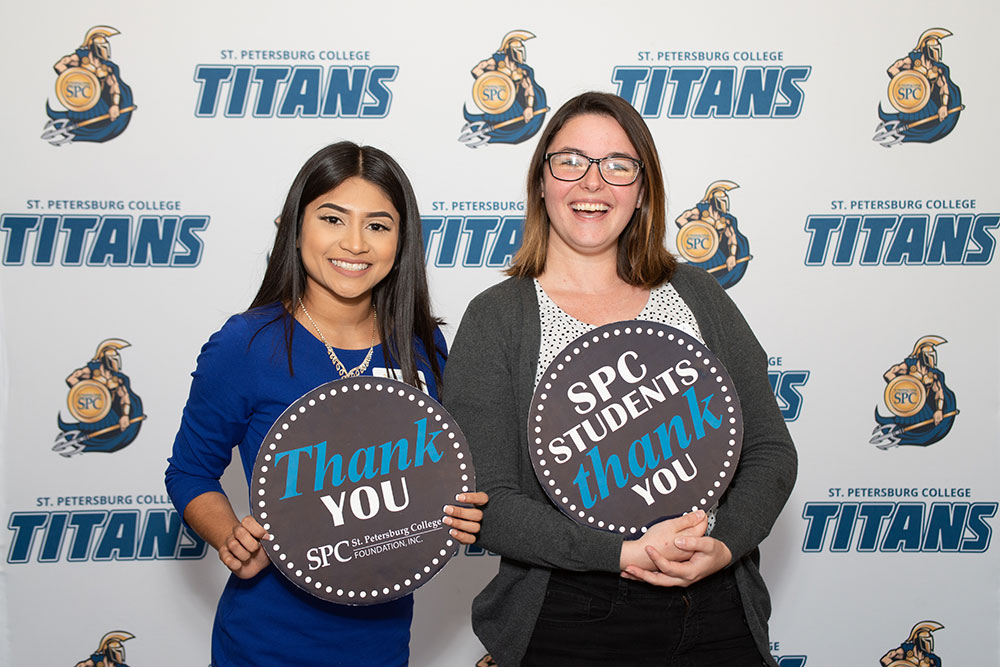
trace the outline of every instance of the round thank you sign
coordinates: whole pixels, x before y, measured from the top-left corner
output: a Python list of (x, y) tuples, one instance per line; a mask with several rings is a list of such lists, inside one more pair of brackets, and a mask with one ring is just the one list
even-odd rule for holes
[(536, 388), (529, 416), (530, 452), (536, 475), (552, 501), (568, 516), (585, 525), (636, 537), (659, 519), (714, 506), (730, 483), (740, 455), (743, 431), (740, 403), (729, 374), (712, 352), (694, 337), (667, 325), (639, 320), (609, 324), (590, 331), (569, 344), (548, 367)]
[(290, 580), (315, 596), (341, 604), (368, 605), (389, 601), (409, 593), (432, 578), (456, 551), (458, 544), (442, 521), (444, 504), (454, 503), (455, 494), (474, 490), (474, 472), (466, 440), (450, 415), (434, 399), (404, 383), (380, 378), (363, 377), (326, 383), (297, 399), (270, 428), (257, 457), (251, 489), (251, 511), (274, 539), (262, 543), (273, 564)]

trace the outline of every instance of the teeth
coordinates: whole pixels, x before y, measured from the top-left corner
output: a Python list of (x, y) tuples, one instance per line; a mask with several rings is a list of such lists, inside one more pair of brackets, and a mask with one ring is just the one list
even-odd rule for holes
[(371, 265), (367, 263), (351, 263), (339, 260), (330, 260), (331, 263), (336, 266), (343, 269), (353, 271), (360, 271), (367, 268)]
[(601, 203), (578, 202), (571, 205), (572, 209), (577, 211), (596, 212), (600, 211), (601, 212), (609, 210), (609, 206), (605, 204)]

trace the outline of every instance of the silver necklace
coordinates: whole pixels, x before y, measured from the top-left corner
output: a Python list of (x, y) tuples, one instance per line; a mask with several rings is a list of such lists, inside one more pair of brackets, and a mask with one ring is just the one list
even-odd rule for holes
[(319, 336), (320, 340), (324, 343), (327, 352), (333, 364), (342, 378), (346, 378), (359, 377), (367, 368), (373, 355), (377, 326), (377, 312), (373, 303), (372, 305), (373, 317), (373, 322), (372, 335), (370, 347), (362, 363), (349, 371), (345, 367), (337, 356), (333, 348), (329, 343), (318, 326), (309, 313), (300, 297), (298, 301), (301, 308)]

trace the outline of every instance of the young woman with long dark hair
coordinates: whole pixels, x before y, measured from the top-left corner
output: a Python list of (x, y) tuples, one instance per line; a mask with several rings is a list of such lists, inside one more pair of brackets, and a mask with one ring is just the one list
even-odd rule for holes
[[(251, 515), (239, 520), (218, 481), (237, 447), (248, 482), (263, 438), (286, 407), (311, 389), (333, 380), (371, 374), (394, 377), (437, 397), (446, 355), (446, 344), (430, 311), (419, 213), (410, 182), (395, 160), (378, 149), (342, 141), (320, 150), (307, 161), (294, 180), (283, 207), (274, 245), (261, 287), (247, 311), (234, 316), (203, 346), (166, 475), (167, 490), (183, 519), (215, 549), (232, 574), (219, 603), (212, 637), (212, 662), (218, 666), (262, 664), (313, 665), (406, 665), (413, 596), (366, 607), (340, 606), (308, 595), (271, 566), (261, 544), (267, 532)], [(447, 506), (445, 522), (458, 542), (473, 543), (482, 514), (476, 507)], [(484, 493), (465, 493), (457, 501), (477, 506), (487, 502)]]

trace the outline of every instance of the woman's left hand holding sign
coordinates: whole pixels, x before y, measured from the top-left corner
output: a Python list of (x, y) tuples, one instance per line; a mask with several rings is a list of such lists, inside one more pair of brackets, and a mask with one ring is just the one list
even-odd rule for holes
[(455, 505), (446, 505), (444, 509), (445, 515), (443, 522), (451, 528), (450, 535), (463, 544), (473, 544), (476, 540), (480, 530), (483, 513), (478, 507), (486, 504), (489, 499), (485, 492), (459, 493), (456, 497), (457, 502), (470, 504), (475, 507), (463, 507)]

